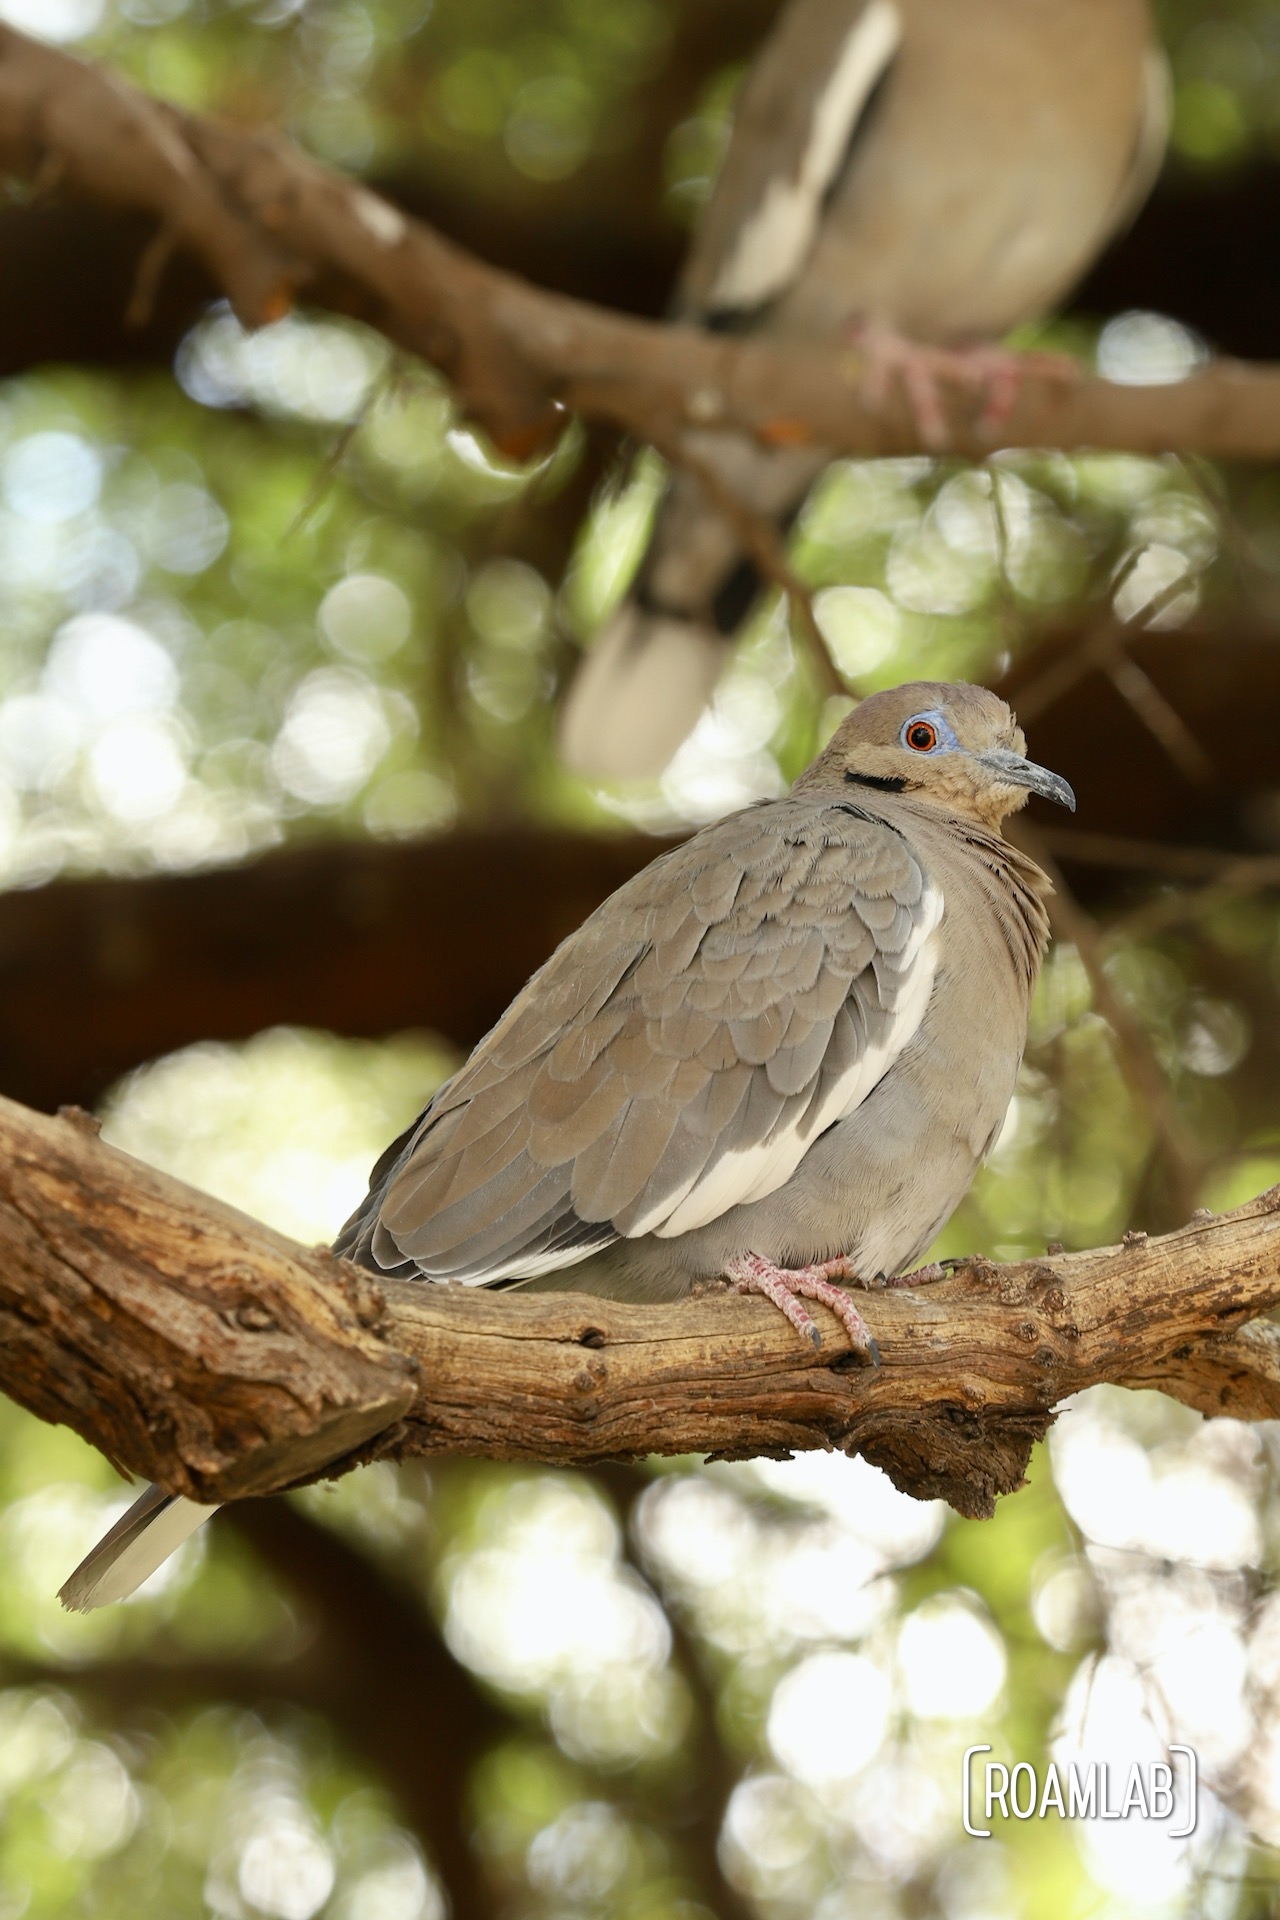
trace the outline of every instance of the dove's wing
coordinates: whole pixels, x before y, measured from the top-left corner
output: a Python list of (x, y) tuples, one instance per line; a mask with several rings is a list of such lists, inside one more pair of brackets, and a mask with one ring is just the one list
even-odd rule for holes
[(782, 1186), (822, 1131), (864, 1099), (916, 1032), (932, 988), (941, 897), (903, 836), (850, 805), (794, 798), (755, 807), (709, 828), (629, 881), (562, 945), (409, 1132), (375, 1167), (370, 1195), (335, 1243), (338, 1250), (380, 1268), (484, 1285), (564, 1269), (621, 1237), (679, 1235)]

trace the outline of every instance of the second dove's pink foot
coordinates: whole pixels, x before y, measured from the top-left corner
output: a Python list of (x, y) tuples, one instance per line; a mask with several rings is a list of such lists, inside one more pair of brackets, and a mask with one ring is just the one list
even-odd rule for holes
[(877, 411), (884, 406), (895, 380), (900, 385), (914, 424), (924, 445), (934, 451), (946, 448), (952, 435), (943, 393), (947, 387), (981, 397), (982, 409), (975, 426), (982, 439), (994, 439), (1013, 411), (1023, 379), (1030, 374), (1066, 386), (1079, 378), (1080, 368), (1069, 356), (1051, 353), (1019, 352), (989, 342), (948, 348), (914, 341), (878, 323), (863, 320), (850, 327), (847, 337), (866, 362), (862, 390), (867, 404)]
[(881, 1363), (878, 1345), (845, 1288), (834, 1283), (836, 1276), (848, 1282), (855, 1278), (848, 1259), (841, 1257), (796, 1269), (780, 1268), (753, 1252), (737, 1256), (726, 1265), (725, 1275), (737, 1291), (758, 1293), (771, 1300), (799, 1333), (819, 1349), (822, 1343), (819, 1329), (800, 1301), (800, 1296), (826, 1304), (845, 1328), (855, 1351), (876, 1366)]

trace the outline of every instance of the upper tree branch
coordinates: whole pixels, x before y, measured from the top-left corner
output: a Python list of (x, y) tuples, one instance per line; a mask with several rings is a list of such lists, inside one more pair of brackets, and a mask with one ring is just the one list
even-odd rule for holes
[[(876, 413), (862, 401), (856, 357), (641, 322), (545, 291), (489, 266), (269, 132), (247, 133), (159, 103), (118, 77), (0, 26), (0, 170), (68, 195), (148, 212), (159, 224), (161, 247), (180, 245), (198, 256), (249, 326), (280, 316), (297, 296), (360, 315), (449, 376), (463, 406), (512, 452), (531, 451), (555, 434), (560, 407), (668, 444), (724, 431), (860, 454), (913, 452), (920, 443), (906, 409), (897, 402)], [(1267, 457), (1280, 452), (1280, 371), (1222, 363), (1180, 384), (1141, 389), (1086, 378), (1069, 388), (1028, 377), (1001, 444), (1175, 450), (1224, 457)], [(991, 450), (975, 433), (976, 404), (957, 395), (952, 417), (954, 448), (979, 457)]]
[(885, 1361), (877, 1372), (850, 1366), (845, 1336), (823, 1315), (824, 1349), (815, 1354), (765, 1301), (718, 1294), (657, 1308), (568, 1294), (523, 1296), (457, 1287), (384, 1283), (284, 1237), (101, 1144), (91, 1128), (0, 1102), (0, 1388), (43, 1418), (67, 1423), (126, 1468), (204, 1501), (269, 1490), (368, 1458), (442, 1452), (575, 1463), (648, 1453), (749, 1455), (831, 1445), (866, 1455), (905, 1489), (980, 1515), (1020, 1482), (1029, 1450), (1064, 1395), (1101, 1381), (1160, 1387), (1198, 1409), (1252, 1419), (1280, 1415), (1280, 1355), (1273, 1329), (1242, 1324), (1280, 1301), (1280, 1188), (1220, 1220), (1200, 1220), (1160, 1240), (1131, 1236), (1126, 1246), (1000, 1267), (977, 1261), (941, 1285), (875, 1296), (869, 1309)]

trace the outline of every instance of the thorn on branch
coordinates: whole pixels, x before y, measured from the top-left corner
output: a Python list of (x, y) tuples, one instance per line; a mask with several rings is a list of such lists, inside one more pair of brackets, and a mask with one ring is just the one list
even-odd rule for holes
[(156, 296), (161, 279), (178, 246), (180, 236), (176, 223), (167, 221), (161, 225), (148, 243), (139, 261), (124, 317), (125, 328), (139, 329), (147, 325), (153, 317)]

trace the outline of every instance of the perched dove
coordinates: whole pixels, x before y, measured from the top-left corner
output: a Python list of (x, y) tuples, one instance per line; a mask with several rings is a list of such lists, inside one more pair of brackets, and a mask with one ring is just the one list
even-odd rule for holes
[[(878, 1361), (875, 1344), (841, 1280), (869, 1282), (903, 1273), (927, 1248), (959, 1202), (1003, 1122), (1022, 1056), (1031, 994), (1047, 939), (1044, 874), (1000, 835), (1000, 821), (1035, 792), (1073, 808), (1068, 783), (1026, 759), (1024, 737), (1005, 703), (977, 686), (915, 683), (864, 700), (786, 798), (755, 804), (700, 832), (628, 881), (558, 948), (464, 1065), (374, 1168), (369, 1194), (335, 1241), (335, 1250), (380, 1273), (476, 1285), (579, 1290), (636, 1301), (678, 1301), (696, 1282), (722, 1279), (771, 1299), (803, 1335), (820, 1338), (802, 1298), (831, 1307), (860, 1356)], [(64, 1602), (85, 1609), (129, 1593), (211, 1510), (151, 1489), (65, 1585)]]
[[(1013, 327), (1053, 310), (1147, 196), (1164, 152), (1169, 86), (1146, 0), (791, 0), (763, 45), (742, 89), (726, 159), (691, 246), (675, 300), (676, 318), (806, 345), (853, 341), (868, 367), (871, 393), (899, 373), (926, 440), (946, 435), (936, 388), (947, 378), (987, 386), (992, 430), (1015, 392), (1015, 360), (990, 348)], [(738, 526), (709, 500), (696, 476), (674, 478), (635, 587), (587, 652), (561, 710), (561, 745), (569, 765), (595, 778), (656, 776), (702, 712), (758, 584)], [(771, 450), (708, 433), (688, 442), (726, 491), (762, 515), (785, 523), (827, 461), (810, 446)]]

